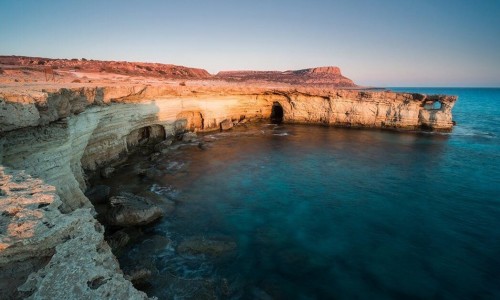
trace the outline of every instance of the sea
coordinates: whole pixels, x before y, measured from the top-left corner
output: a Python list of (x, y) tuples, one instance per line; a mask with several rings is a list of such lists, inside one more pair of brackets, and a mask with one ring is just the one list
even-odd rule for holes
[[(147, 189), (175, 204), (175, 209), (157, 223), (143, 229), (137, 240), (119, 253), (118, 258), (124, 269), (147, 268), (153, 275), (139, 288), (160, 299), (500, 299), (500, 88), (390, 88), (394, 91), (455, 95), (459, 96), (452, 113), (456, 125), (451, 133), (411, 132), (263, 123), (203, 136), (206, 146), (188, 145), (171, 152), (157, 161), (164, 173), (157, 179), (136, 179), (124, 168), (117, 177), (121, 189), (137, 190)], [(196, 245), (191, 247), (180, 247), (187, 240)]]

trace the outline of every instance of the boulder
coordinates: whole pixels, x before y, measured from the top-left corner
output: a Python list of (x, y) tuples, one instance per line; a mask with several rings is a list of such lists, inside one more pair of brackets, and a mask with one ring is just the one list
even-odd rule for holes
[(219, 240), (210, 240), (203, 237), (193, 237), (183, 241), (178, 245), (177, 250), (178, 254), (205, 254), (216, 257), (224, 255), (229, 253), (233, 251), (237, 248), (237, 244), (233, 241)]
[(224, 131), (225, 130), (227, 130), (231, 129), (234, 125), (232, 121), (227, 119), (223, 121), (220, 124), (220, 129)]
[(163, 215), (163, 210), (159, 207), (153, 204), (148, 199), (129, 193), (123, 192), (119, 195), (110, 198), (110, 203), (111, 207), (107, 215), (106, 219), (109, 225), (126, 227), (133, 226), (141, 226), (149, 224), (162, 217)]
[(110, 192), (111, 188), (109, 186), (103, 185), (97, 185), (90, 188), (85, 192), (85, 196), (94, 204), (99, 204), (106, 203), (108, 199)]

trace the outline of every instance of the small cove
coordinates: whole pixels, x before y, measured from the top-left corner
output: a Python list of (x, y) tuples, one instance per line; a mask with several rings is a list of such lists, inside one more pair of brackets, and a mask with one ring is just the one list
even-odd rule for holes
[[(170, 151), (155, 162), (148, 161), (147, 156), (135, 155), (105, 183), (117, 190), (138, 193), (146, 190), (175, 203), (175, 210), (158, 222), (144, 229), (141, 236), (118, 255), (122, 268), (142, 266), (153, 271), (153, 277), (144, 289), (149, 295), (165, 299), (178, 298), (269, 299), (351, 299), (355, 298), (388, 299), (404, 298), (485, 299), (498, 297), (500, 234), (498, 217), (500, 210), (498, 181), (499, 177), (498, 90), (441, 90), (437, 92), (461, 95), (454, 111), (458, 124), (451, 134), (416, 133), (373, 130), (354, 130), (316, 126), (257, 124), (227, 132), (204, 135), (205, 151), (195, 143)], [(186, 239), (206, 248), (200, 253), (180, 252), (179, 247)], [(161, 169), (161, 175), (149, 178), (140, 177), (135, 170), (140, 166)], [(217, 246), (207, 245), (206, 241), (215, 241)]]

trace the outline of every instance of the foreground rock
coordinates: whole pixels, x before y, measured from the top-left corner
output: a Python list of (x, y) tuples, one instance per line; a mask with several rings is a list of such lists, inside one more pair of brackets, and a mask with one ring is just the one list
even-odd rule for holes
[(162, 217), (163, 215), (163, 210), (159, 207), (155, 205), (145, 198), (128, 193), (123, 192), (120, 195), (111, 197), (110, 200), (111, 208), (106, 219), (109, 225), (125, 227), (134, 226), (141, 226), (149, 224)]
[(194, 254), (192, 255), (201, 254), (205, 254), (216, 257), (228, 254), (236, 250), (237, 246), (235, 242), (231, 241), (211, 239), (206, 239), (203, 237), (193, 237), (183, 241), (178, 245), (177, 250), (178, 254)]
[[(0, 283), (2, 298), (16, 297), (31, 299), (103, 299), (107, 298), (126, 299), (147, 299), (146, 295), (136, 290), (129, 281), (125, 280), (117, 262), (103, 236), (104, 229), (92, 216), (90, 209), (79, 209), (64, 215), (57, 209), (61, 202), (54, 187), (47, 185), (41, 180), (33, 178), (23, 172), (15, 171), (0, 167), (0, 207), (1, 213), (0, 250), (0, 273), (17, 272), (15, 280), (3, 278)], [(32, 263), (31, 268), (13, 269), (19, 261), (32, 261), (40, 257), (45, 257), (43, 264)]]

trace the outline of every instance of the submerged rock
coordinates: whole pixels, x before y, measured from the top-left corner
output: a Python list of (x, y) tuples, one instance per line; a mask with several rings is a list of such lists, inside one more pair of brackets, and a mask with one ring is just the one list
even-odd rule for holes
[(146, 177), (154, 180), (155, 179), (161, 178), (164, 175), (163, 172), (153, 167), (147, 169), (144, 174)]
[(111, 209), (109, 211), (106, 220), (110, 225), (126, 227), (133, 226), (140, 226), (149, 224), (162, 217), (163, 215), (163, 210), (159, 207), (153, 204), (147, 199), (130, 193), (122, 192), (121, 194), (110, 198)]
[(163, 195), (163, 196), (158, 194), (151, 191), (143, 191), (138, 194), (138, 196), (146, 198), (149, 200), (154, 204), (162, 207), (164, 214), (165, 215), (169, 215), (175, 210), (175, 206), (176, 206), (175, 202)]
[(212, 256), (219, 256), (227, 254), (233, 251), (237, 248), (237, 244), (233, 241), (219, 240), (210, 240), (203, 237), (193, 237), (183, 241), (178, 245), (177, 250), (178, 254), (206, 254)]
[(152, 153), (149, 157), (149, 160), (152, 162), (154, 162), (160, 159), (161, 158), (161, 154), (163, 153), (158, 152), (154, 152), (156, 153)]
[(154, 146), (154, 151), (158, 152), (162, 152), (162, 150), (167, 149), (170, 147), (173, 141), (172, 139), (168, 139), (159, 143)]
[(203, 142), (199, 142), (198, 144), (198, 148), (202, 150), (206, 150), (207, 148), (206, 144)]
[(182, 141), (185, 142), (193, 142), (197, 140), (197, 134), (193, 132), (187, 132), (182, 135)]
[(151, 277), (152, 275), (152, 271), (145, 268), (139, 268), (141, 269), (137, 269), (129, 271), (124, 277), (128, 280), (132, 282), (134, 286), (141, 286), (147, 283), (147, 282)]

